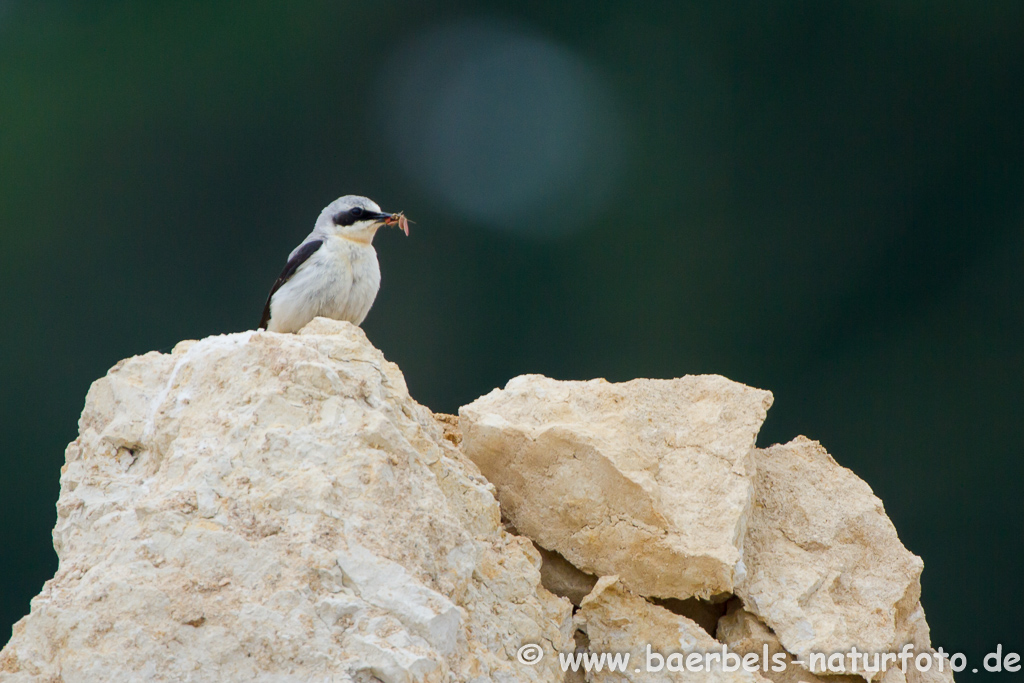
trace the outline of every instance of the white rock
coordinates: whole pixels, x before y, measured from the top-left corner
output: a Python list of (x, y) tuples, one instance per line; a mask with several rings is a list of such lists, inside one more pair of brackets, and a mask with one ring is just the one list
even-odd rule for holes
[[(626, 591), (615, 577), (606, 576), (600, 579), (591, 594), (584, 598), (574, 619), (578, 627), (587, 633), (591, 653), (629, 653), (629, 662), (624, 671), (591, 671), (588, 680), (597, 683), (666, 683), (678, 681), (690, 681), (694, 683), (769, 683), (758, 671), (750, 671), (743, 667), (742, 660), (723, 662), (723, 644), (717, 641), (690, 619), (673, 613)], [(689, 656), (697, 658), (694, 662), (686, 663)]]
[[(922, 561), (903, 546), (881, 503), (864, 481), (838, 463), (817, 443), (800, 436), (792, 442), (756, 452), (755, 504), (750, 515), (743, 549), (747, 575), (736, 588), (746, 608), (770, 626), (787, 651), (810, 663), (809, 654), (849, 652), (853, 646), (862, 652), (896, 652), (906, 642), (917, 641), (921, 647), (928, 647), (927, 630), (919, 604)], [(867, 674), (870, 679), (880, 678), (880, 674)]]
[(627, 588), (643, 595), (685, 598), (733, 591), (753, 488), (751, 451), (772, 395), (713, 375), (667, 380), (638, 379), (625, 383), (558, 381), (535, 375), (520, 376), (459, 410), (464, 450), (497, 489), (504, 513), (519, 530), (545, 548), (556, 551), (577, 567), (596, 576), (616, 574)]
[[(564, 677), (556, 653), (572, 653), (576, 627), (580, 652), (632, 654), (628, 671), (586, 673), (589, 682), (711, 680), (744, 683), (837, 681), (800, 669), (793, 657), (812, 663), (814, 653), (895, 652), (908, 642), (919, 653), (933, 653), (919, 600), (921, 561), (905, 549), (870, 487), (804, 438), (762, 451), (752, 447), (772, 395), (713, 375), (665, 380), (560, 382), (537, 376), (519, 377), (452, 416), (435, 416), (409, 398), (401, 373), (350, 324), (318, 319), (297, 335), (244, 333), (179, 344), (170, 356), (153, 353), (121, 362), (90, 389), (77, 438), (67, 449), (54, 540), (61, 564), (0, 654), (0, 681), (385, 681), (389, 683), (584, 680), (580, 672)], [(669, 671), (668, 655), (719, 652), (723, 642), (736, 654), (785, 655), (787, 671), (728, 671), (720, 658), (710, 672)], [(945, 671), (862, 673), (882, 683), (951, 683), (947, 661)], [(528, 539), (504, 532), (494, 490), (514, 527), (544, 548), (546, 563)], [(523, 644), (540, 644), (545, 656), (533, 667), (515, 661)], [(646, 671), (646, 645), (665, 660), (662, 671)], [(545, 584), (581, 605), (573, 623), (569, 603), (541, 587)]]
[(338, 564), (345, 578), (352, 583), (358, 595), (371, 604), (392, 613), (411, 631), (419, 634), (441, 653), (447, 655), (455, 649), (458, 636), (461, 631), (461, 617), (456, 605), (444, 596), (412, 579), (401, 565), (379, 557), (360, 545), (352, 543), (347, 550), (338, 552)]
[[(838, 683), (837, 681), (816, 676), (808, 671), (806, 667), (795, 662), (793, 656), (785, 651), (775, 634), (754, 615), (740, 607), (719, 619), (715, 636), (717, 640), (727, 645), (731, 651), (744, 655), (754, 653), (762, 661), (766, 660), (771, 663), (762, 675), (776, 683), (830, 683)], [(858, 683), (864, 680), (855, 676), (838, 676), (847, 683)], [(776, 656), (781, 657), (785, 667), (777, 665)]]
[[(372, 347), (356, 326), (318, 318), (296, 336), (263, 332), (236, 334), (179, 344), (171, 355), (151, 354), (122, 361), (90, 389), (77, 438), (67, 449), (54, 541), (61, 563), (0, 655), (0, 681), (368, 681), (370, 675), (384, 681), (561, 681), (554, 650), (572, 649), (570, 605), (540, 587), (539, 558), (529, 541), (503, 533), (492, 488), (444, 436), (430, 412), (409, 398), (401, 372)], [(540, 665), (527, 668), (514, 660), (519, 645), (543, 643), (548, 655)]]

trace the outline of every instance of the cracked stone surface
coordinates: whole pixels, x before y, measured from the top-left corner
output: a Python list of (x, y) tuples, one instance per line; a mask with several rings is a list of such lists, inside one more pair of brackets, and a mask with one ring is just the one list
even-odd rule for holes
[(558, 552), (576, 567), (595, 576), (615, 574), (632, 591), (644, 595), (683, 599), (731, 592), (742, 570), (741, 551), (753, 491), (752, 448), (772, 398), (770, 393), (712, 375), (666, 380), (639, 379), (624, 383), (563, 381), (527, 374), (461, 408), (462, 448), (496, 487), (503, 512), (519, 530), (545, 548)]
[[(297, 335), (251, 332), (180, 343), (171, 354), (152, 353), (122, 361), (91, 387), (80, 422), (80, 435), (67, 449), (53, 540), (61, 562), (0, 655), (0, 682), (115, 681), (387, 681), (562, 681), (554, 651), (572, 650), (571, 605), (540, 587), (540, 557), (529, 541), (503, 532), (493, 489), (453, 444), (431, 413), (410, 398), (400, 371), (369, 344), (359, 327), (318, 318)], [(519, 645), (541, 643), (547, 655), (541, 664), (528, 668), (515, 661)]]
[[(685, 662), (684, 658), (691, 655), (722, 652), (722, 644), (713, 638), (692, 620), (655, 605), (625, 589), (615, 576), (605, 576), (600, 579), (592, 592), (584, 600), (574, 619), (576, 626), (587, 634), (591, 652), (630, 653), (629, 664), (623, 672), (592, 671), (588, 679), (594, 683), (666, 683), (674, 681), (737, 683), (770, 683), (758, 672), (747, 671), (737, 664), (739, 671), (726, 671), (720, 658), (710, 662), (709, 671), (678, 670)], [(655, 654), (665, 658), (660, 671), (652, 671), (660, 666)], [(648, 644), (653, 658), (648, 660)]]
[(828, 677), (820, 677), (813, 674), (805, 667), (794, 662), (794, 657), (786, 651), (774, 633), (754, 615), (741, 608), (733, 609), (719, 620), (715, 639), (728, 645), (731, 651), (741, 654), (753, 653), (764, 659), (766, 652), (768, 661), (775, 663), (771, 658), (777, 655), (781, 656), (786, 665), (782, 671), (774, 671), (771, 665), (762, 675), (775, 683), (863, 683), (864, 679), (854, 675), (832, 675)]
[(849, 652), (851, 647), (870, 652), (893, 652), (909, 641), (921, 648), (929, 648), (927, 627), (920, 604), (920, 576), (924, 563), (903, 546), (881, 503), (864, 481), (838, 463), (816, 442), (800, 436), (792, 442), (756, 451), (755, 503), (750, 514), (744, 546), (745, 576), (738, 582), (737, 591), (747, 609), (769, 625), (788, 652), (805, 659), (812, 652), (826, 653)]

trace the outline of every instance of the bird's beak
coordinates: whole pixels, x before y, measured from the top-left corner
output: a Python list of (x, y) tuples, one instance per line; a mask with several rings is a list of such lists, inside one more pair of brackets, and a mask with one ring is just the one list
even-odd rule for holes
[(408, 236), (409, 234), (409, 222), (402, 212), (387, 215), (384, 219), (384, 225), (393, 225), (397, 224), (400, 229)]

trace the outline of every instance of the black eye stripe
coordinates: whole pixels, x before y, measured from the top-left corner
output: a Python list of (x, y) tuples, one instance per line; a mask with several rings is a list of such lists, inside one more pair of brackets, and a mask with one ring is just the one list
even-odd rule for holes
[(334, 224), (338, 226), (349, 226), (361, 219), (363, 211), (360, 211), (358, 215), (353, 214), (352, 210), (346, 210), (336, 214), (333, 218)]
[(356, 222), (373, 218), (384, 217), (385, 215), (359, 207), (353, 207), (353, 208), (339, 212), (332, 217), (333, 223), (337, 226), (343, 227), (352, 225)]

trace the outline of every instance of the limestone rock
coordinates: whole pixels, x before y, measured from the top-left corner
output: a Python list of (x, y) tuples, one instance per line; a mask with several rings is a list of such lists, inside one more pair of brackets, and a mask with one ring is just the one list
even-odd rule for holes
[(741, 550), (752, 493), (752, 449), (772, 395), (713, 375), (667, 380), (638, 379), (626, 383), (558, 381), (535, 375), (520, 376), (459, 410), (463, 450), (497, 488), (503, 511), (516, 527), (545, 548), (557, 551), (578, 568), (598, 576), (616, 574), (629, 589), (640, 594), (674, 598), (704, 597), (732, 591), (738, 571), (742, 574)]
[[(527, 540), (504, 534), (492, 488), (446, 438), (430, 412), (410, 399), (401, 372), (369, 344), (359, 327), (318, 318), (297, 335), (262, 332), (235, 334), (179, 344), (171, 355), (152, 353), (122, 361), (91, 387), (80, 423), (80, 437), (67, 448), (54, 541), (61, 563), (0, 655), (0, 681), (333, 681), (562, 681), (553, 650), (572, 650), (570, 604), (540, 587), (539, 556)], [(548, 654), (538, 666), (526, 667), (515, 661), (519, 645), (541, 643)]]
[[(773, 657), (781, 655), (785, 668), (770, 665), (762, 675), (776, 683), (863, 683), (863, 679), (854, 675), (834, 675), (824, 678), (811, 674), (806, 667), (794, 662), (794, 657), (785, 650), (774, 633), (751, 613), (740, 607), (732, 610), (719, 620), (715, 638), (728, 646), (730, 650), (742, 655), (753, 653), (764, 659), (774, 663)], [(775, 668), (783, 669), (775, 672)]]
[[(593, 592), (584, 599), (574, 619), (578, 627), (587, 633), (591, 653), (629, 653), (629, 661), (624, 672), (591, 671), (589, 680), (595, 683), (654, 683), (684, 681), (696, 683), (769, 683), (758, 671), (748, 671), (738, 664), (735, 671), (726, 670), (721, 659), (722, 645), (690, 619), (673, 613), (625, 590), (614, 576), (605, 576), (599, 580)], [(685, 658), (692, 655), (696, 656), (704, 670), (693, 670)], [(713, 653), (720, 656), (710, 661), (706, 656)]]
[[(734, 683), (854, 683), (861, 678), (799, 667), (816, 653), (896, 652), (907, 642), (919, 653), (933, 653), (919, 597), (921, 561), (903, 547), (871, 488), (807, 438), (759, 451), (753, 444), (772, 395), (713, 375), (664, 380), (560, 382), (537, 376), (521, 376), (452, 415), (433, 415), (409, 397), (402, 375), (352, 325), (317, 318), (299, 334), (245, 333), (184, 342), (168, 355), (154, 353), (122, 361), (90, 389), (77, 440), (67, 448), (54, 541), (61, 563), (0, 655), (0, 682), (179, 681), (505, 682), (520, 681), (727, 681)], [(728, 669), (719, 655), (710, 671), (676, 671), (685, 655), (720, 653), (724, 644), (736, 655), (779, 655), (786, 671)], [(569, 653), (631, 653), (627, 670), (563, 674), (557, 653)], [(951, 683), (948, 661), (945, 670), (861, 672), (880, 683)], [(524, 644), (540, 645), (545, 655), (532, 667), (515, 661)], [(661, 671), (647, 670), (647, 645), (662, 659)]]
[(738, 582), (737, 591), (747, 609), (762, 619), (774, 632), (786, 650), (806, 660), (811, 652), (825, 653), (848, 652), (855, 645), (860, 651), (893, 652), (912, 639), (927, 647), (927, 630), (919, 604), (922, 561), (903, 546), (881, 503), (864, 481), (838, 463), (816, 442), (800, 437), (787, 444), (756, 451), (755, 504), (750, 514), (744, 548), (747, 575)]
[(949, 665), (948, 654), (943, 658), (941, 668), (938, 664), (939, 659), (935, 656), (935, 652), (930, 643), (930, 630), (926, 621), (922, 606), (918, 603), (910, 615), (903, 621), (901, 630), (900, 647), (907, 643), (913, 645), (915, 654), (925, 653), (931, 655), (932, 663), (927, 670), (919, 670), (916, 666), (909, 666), (905, 675), (902, 671), (888, 671), (879, 679), (885, 683), (953, 683), (954, 679), (953, 672)]

